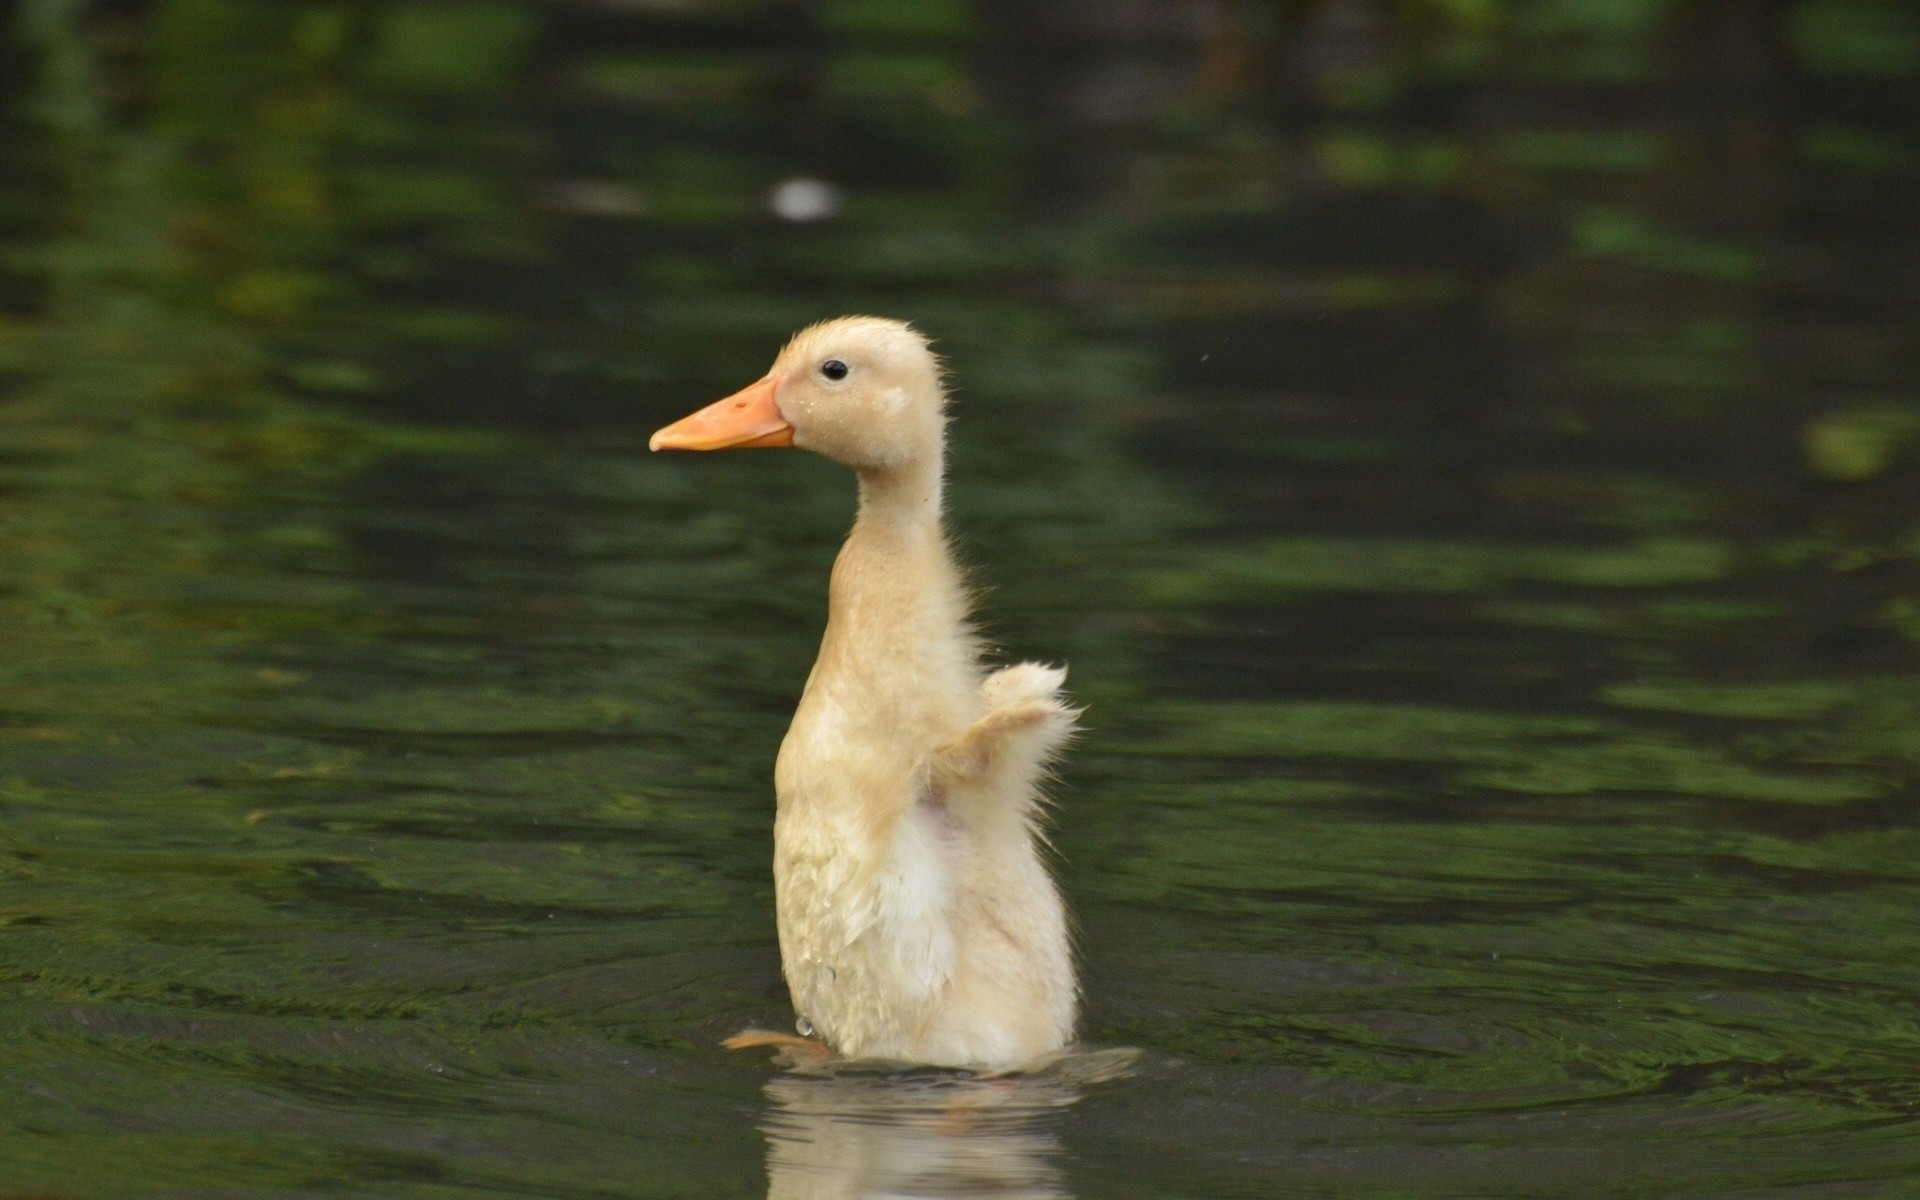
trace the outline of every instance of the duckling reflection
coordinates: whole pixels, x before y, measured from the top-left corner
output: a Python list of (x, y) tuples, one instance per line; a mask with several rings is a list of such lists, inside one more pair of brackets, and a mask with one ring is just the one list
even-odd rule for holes
[(852, 1200), (865, 1197), (996, 1198), (1003, 1200), (1072, 1200), (1057, 1162), (1061, 1155), (1060, 1127), (1063, 1111), (1081, 1098), (1085, 1084), (1124, 1073), (1133, 1053), (1108, 1051), (1073, 1055), (1074, 1062), (1038, 1073), (992, 1077), (936, 1071), (891, 1072), (874, 1065), (842, 1062), (773, 1078), (764, 1089), (773, 1106), (762, 1128), (768, 1139), (769, 1200)]

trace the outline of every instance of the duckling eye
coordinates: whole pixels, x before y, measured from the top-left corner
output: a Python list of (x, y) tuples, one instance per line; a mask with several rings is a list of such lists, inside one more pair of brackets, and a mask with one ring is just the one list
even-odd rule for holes
[(837, 359), (828, 359), (821, 364), (819, 368), (821, 374), (831, 381), (838, 381), (844, 379), (849, 373), (850, 369), (844, 361)]

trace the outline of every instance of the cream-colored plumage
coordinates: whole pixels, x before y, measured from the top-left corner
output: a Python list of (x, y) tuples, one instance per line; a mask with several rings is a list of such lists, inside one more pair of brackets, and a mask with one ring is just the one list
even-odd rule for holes
[(777, 761), (774, 877), (783, 966), (798, 1016), (841, 1055), (944, 1065), (1005, 1067), (1030, 1062), (1071, 1040), (1077, 999), (1065, 910), (1042, 859), (1039, 783), (1049, 760), (1072, 732), (1075, 714), (1060, 697), (1065, 670), (1024, 663), (987, 674), (968, 618), (969, 594), (943, 529), (944, 394), (937, 361), (920, 335), (900, 322), (857, 316), (824, 323), (796, 335), (761, 382), (654, 435), (655, 448), (715, 449), (743, 445), (791, 445), (816, 451), (856, 470), (860, 513), (833, 568), (823, 644)]

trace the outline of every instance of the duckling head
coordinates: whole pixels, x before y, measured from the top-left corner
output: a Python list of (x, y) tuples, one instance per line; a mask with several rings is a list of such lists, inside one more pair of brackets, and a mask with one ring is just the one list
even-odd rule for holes
[(654, 433), (650, 449), (707, 450), (791, 446), (810, 450), (862, 472), (890, 472), (916, 461), (938, 458), (944, 434), (944, 392), (939, 361), (923, 336), (902, 321), (854, 316), (819, 323), (794, 335), (763, 379)]

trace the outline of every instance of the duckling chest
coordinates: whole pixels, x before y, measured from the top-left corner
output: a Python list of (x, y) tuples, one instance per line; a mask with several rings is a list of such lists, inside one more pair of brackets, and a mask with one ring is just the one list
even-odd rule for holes
[(830, 1037), (859, 1021), (912, 1021), (920, 1008), (934, 999), (953, 974), (955, 953), (952, 920), (957, 834), (939, 806), (921, 801), (901, 814), (885, 837), (834, 815), (784, 809), (776, 824), (775, 874), (777, 909), (784, 968), (798, 1010)]

